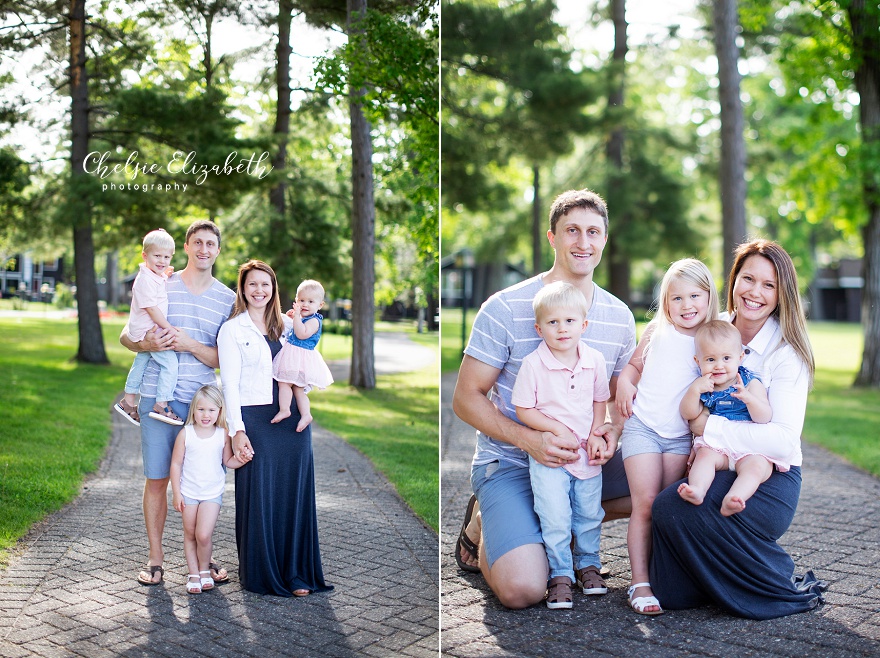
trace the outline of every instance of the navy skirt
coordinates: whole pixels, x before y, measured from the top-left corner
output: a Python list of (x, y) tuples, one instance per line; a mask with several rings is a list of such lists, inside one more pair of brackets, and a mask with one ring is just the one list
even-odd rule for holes
[[(239, 559), (239, 576), (242, 587), (251, 592), (289, 597), (299, 588), (313, 592), (332, 589), (324, 580), (319, 546), (311, 433), (311, 425), (298, 434), (295, 429), (300, 417), (294, 401), (290, 417), (276, 424), (270, 422), (278, 410), (277, 383), (273, 382), (273, 405), (242, 406), (242, 417), (254, 451), (254, 460), (235, 470), (236, 537)], [(268, 341), (274, 354), (280, 349), (279, 341)]]
[(787, 531), (794, 516), (801, 488), (801, 469), (793, 466), (786, 474), (775, 470), (748, 502), (745, 510), (727, 518), (720, 514), (721, 503), (736, 476), (732, 471), (719, 471), (702, 504), (697, 506), (683, 500), (676, 492), (681, 480), (669, 486), (656, 497), (652, 509), (653, 544), (650, 572), (652, 588), (662, 607), (669, 609), (686, 609), (712, 603), (737, 616), (761, 620), (775, 618), (811, 610), (824, 601), (822, 593), (827, 586), (810, 572), (802, 576), (794, 576), (794, 561), (776, 541)]

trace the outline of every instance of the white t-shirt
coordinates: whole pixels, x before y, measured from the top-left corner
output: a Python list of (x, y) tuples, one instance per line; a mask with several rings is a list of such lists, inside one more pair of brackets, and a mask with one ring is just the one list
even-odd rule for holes
[(670, 324), (656, 324), (644, 364), (632, 412), (647, 426), (664, 438), (676, 438), (691, 434), (688, 425), (680, 413), (680, 403), (689, 386), (701, 375), (694, 358), (695, 353), (694, 338), (680, 333)]

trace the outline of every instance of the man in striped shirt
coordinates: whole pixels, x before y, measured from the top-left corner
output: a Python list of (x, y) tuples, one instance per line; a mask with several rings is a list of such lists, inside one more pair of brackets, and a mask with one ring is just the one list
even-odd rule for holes
[[(177, 351), (179, 367), (177, 383), (170, 406), (179, 417), (185, 419), (194, 393), (203, 385), (216, 383), (215, 369), (219, 366), (217, 351), (217, 335), (222, 324), (230, 315), (236, 294), (212, 276), (212, 267), (220, 251), (220, 229), (213, 222), (201, 220), (193, 223), (187, 230), (184, 247), (188, 259), (186, 267), (167, 280), (168, 308), (167, 320), (177, 331), (152, 330), (138, 343), (130, 341), (125, 327), (120, 338), (122, 344), (133, 352), (172, 350)], [(161, 583), (164, 575), (163, 562), (164, 558), (163, 537), (167, 511), (167, 489), (170, 478), (171, 453), (179, 428), (150, 418), (149, 412), (155, 402), (158, 368), (151, 360), (142, 381), (139, 413), (145, 480), (143, 510), (149, 546), (148, 561), (138, 575), (138, 581), (148, 586)], [(212, 561), (212, 577), (221, 583), (228, 578), (227, 572)]]
[[(533, 430), (519, 422), (510, 399), (515, 379), (523, 358), (538, 347), (541, 340), (534, 328), (533, 297), (545, 284), (564, 280), (582, 291), (589, 305), (589, 324), (581, 339), (604, 355), (613, 400), (618, 376), (637, 346), (633, 313), (619, 300), (593, 282), (593, 274), (600, 261), (609, 234), (606, 202), (591, 190), (572, 190), (559, 195), (552, 205), (547, 236), (556, 256), (551, 270), (499, 292), (484, 303), (476, 318), (460, 369), (453, 399), (454, 413), (477, 430), (477, 445), (472, 464), (472, 484), (477, 503), (470, 505), (455, 552), (460, 565), (470, 571), (480, 570), (502, 604), (510, 608), (524, 608), (542, 600), (546, 589), (548, 566), (529, 481), (528, 454), (547, 467), (558, 467), (577, 459), (577, 442), (570, 438)], [(629, 492), (617, 445), (623, 424), (613, 404), (608, 406), (612, 420), (595, 431), (606, 439), (606, 458), (592, 463), (603, 464), (603, 505), (608, 519), (627, 516), (630, 509)]]

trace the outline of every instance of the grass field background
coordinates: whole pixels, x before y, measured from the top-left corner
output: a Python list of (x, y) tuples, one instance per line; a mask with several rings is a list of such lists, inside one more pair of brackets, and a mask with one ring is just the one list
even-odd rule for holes
[[(101, 320), (110, 366), (82, 365), (71, 360), (77, 345), (77, 326), (74, 318), (58, 319), (36, 311), (24, 317), (0, 317), (0, 370), (5, 376), (0, 388), (0, 566), (4, 563), (9, 548), (35, 523), (74, 498), (85, 476), (96, 469), (109, 441), (111, 423), (110, 406), (122, 387), (133, 356), (117, 342), (126, 318), (112, 318)], [(318, 423), (336, 433), (363, 452), (392, 483), (418, 516), (436, 531), (438, 527), (439, 502), (438, 379), (436, 365), (420, 372), (380, 377), (376, 389), (363, 392), (340, 383), (312, 396), (312, 409)], [(320, 350), (327, 361), (350, 357), (351, 337), (324, 333)], [(438, 333), (416, 334), (411, 325), (378, 323), (376, 330), (410, 331), (413, 341), (438, 350)]]

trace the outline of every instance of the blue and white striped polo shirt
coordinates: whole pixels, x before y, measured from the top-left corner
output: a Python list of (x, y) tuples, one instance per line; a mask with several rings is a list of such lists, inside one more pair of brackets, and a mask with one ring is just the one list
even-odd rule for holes
[[(166, 281), (166, 291), (168, 295), (168, 320), (171, 325), (184, 329), (189, 336), (199, 342), (210, 347), (216, 347), (219, 329), (229, 316), (235, 302), (235, 293), (216, 279), (206, 291), (199, 295), (190, 294), (178, 272)], [(178, 377), (173, 399), (189, 404), (200, 386), (216, 383), (215, 370), (199, 361), (192, 353), (178, 352)], [(159, 370), (154, 361), (149, 361), (140, 390), (142, 396), (155, 398)]]
[[(475, 320), (465, 354), (502, 371), (489, 393), (490, 400), (510, 419), (519, 422), (511, 401), (512, 390), (523, 358), (537, 348), (541, 341), (534, 327), (535, 320), (532, 305), (533, 298), (544, 285), (543, 273), (492, 295), (482, 306)], [(588, 317), (588, 327), (581, 339), (604, 356), (608, 378), (619, 375), (629, 360), (636, 346), (635, 324), (633, 314), (625, 304), (594, 283), (594, 294)], [(473, 465), (484, 464), (498, 459), (528, 466), (528, 458), (525, 452), (506, 442), (496, 440), (478, 431)]]

